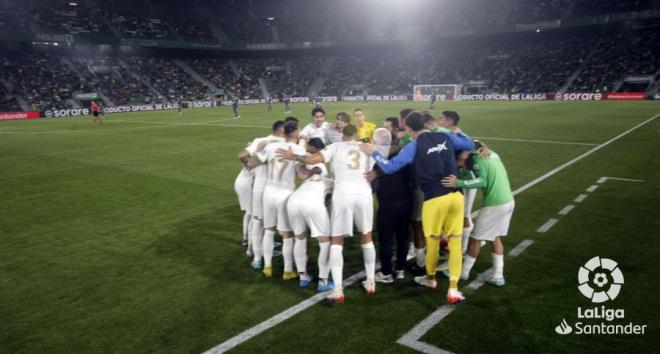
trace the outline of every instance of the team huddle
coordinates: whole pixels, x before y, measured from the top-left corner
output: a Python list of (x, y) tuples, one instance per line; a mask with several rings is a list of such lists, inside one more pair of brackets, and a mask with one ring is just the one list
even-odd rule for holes
[[(349, 113), (338, 113), (333, 124), (326, 122), (324, 109), (317, 107), (312, 110), (312, 122), (300, 129), (298, 119), (291, 117), (273, 123), (271, 135), (254, 139), (238, 156), (243, 166), (234, 184), (243, 216), (243, 238), (252, 267), (262, 271), (265, 277), (272, 277), (276, 232), (282, 236), (283, 280), (299, 279), (300, 287), (308, 287), (316, 278), (318, 292), (328, 292), (328, 300), (341, 303), (346, 299), (343, 290), (344, 238), (357, 235), (361, 246), (366, 277), (362, 285), (368, 295), (376, 293), (376, 283), (388, 283), (405, 279), (405, 269), (413, 272), (416, 284), (432, 288), (437, 288), (436, 272), (440, 270), (449, 280), (448, 303), (460, 303), (466, 299), (458, 289), (459, 280), (467, 280), (484, 241), (492, 242), (493, 273), (486, 281), (494, 286), (505, 286), (502, 237), (507, 235), (514, 204), (507, 173), (499, 156), (481, 142), (473, 140), (458, 127), (459, 115), (453, 111), (445, 111), (438, 120), (430, 113), (405, 109), (396, 117), (387, 118), (382, 129), (366, 121), (364, 109), (354, 109), (355, 125)], [(314, 276), (308, 272), (307, 240), (310, 235), (318, 241), (318, 275)], [(372, 231), (374, 227), (374, 193), (379, 201), (376, 222), (381, 270), (376, 272), (377, 258)], [(477, 189), (483, 190), (483, 205), (473, 223), (471, 213)], [(449, 255), (446, 265), (439, 265), (441, 248)], [(412, 267), (407, 267), (407, 258), (414, 258)], [(393, 240), (396, 240), (396, 255), (393, 255)], [(297, 180), (303, 181), (296, 187)]]

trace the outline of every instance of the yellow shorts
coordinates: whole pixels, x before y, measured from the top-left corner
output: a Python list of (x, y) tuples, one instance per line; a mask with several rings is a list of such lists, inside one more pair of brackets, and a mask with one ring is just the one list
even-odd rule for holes
[(422, 222), (424, 234), (427, 237), (436, 236), (434, 237), (445, 236), (459, 236), (463, 234), (464, 202), (464, 198), (462, 194), (458, 192), (455, 192), (431, 199), (424, 202), (422, 208)]

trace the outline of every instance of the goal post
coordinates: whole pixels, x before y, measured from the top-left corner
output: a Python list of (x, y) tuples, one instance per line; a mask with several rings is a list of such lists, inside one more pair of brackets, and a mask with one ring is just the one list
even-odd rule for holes
[(462, 93), (460, 92), (462, 85), (454, 84), (440, 84), (436, 85), (413, 85), (413, 95), (414, 101), (430, 101), (435, 94), (437, 101), (452, 100), (456, 100), (458, 96)]

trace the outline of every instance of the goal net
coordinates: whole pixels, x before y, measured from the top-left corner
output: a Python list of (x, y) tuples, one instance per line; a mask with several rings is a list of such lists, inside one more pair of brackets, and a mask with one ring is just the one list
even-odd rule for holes
[(413, 96), (415, 101), (430, 101), (435, 94), (437, 101), (451, 100), (455, 100), (460, 93), (461, 85), (455, 84), (445, 84), (441, 85), (414, 85), (413, 90)]

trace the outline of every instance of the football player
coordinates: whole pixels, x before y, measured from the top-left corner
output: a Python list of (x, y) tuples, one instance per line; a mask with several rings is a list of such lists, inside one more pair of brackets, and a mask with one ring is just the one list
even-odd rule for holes
[[(307, 165), (298, 167), (298, 176), (305, 181), (300, 186), (288, 199), (287, 210), (291, 226), (295, 235), (294, 252), (294, 259), (300, 278), (300, 286), (304, 288), (308, 286), (314, 278), (307, 273), (307, 229), (308, 227), (312, 238), (316, 238), (319, 243), (318, 268), (319, 270), (317, 291), (325, 291), (333, 289), (333, 282), (328, 279), (330, 268), (329, 262), (330, 242), (330, 220), (325, 203), (326, 197), (330, 192), (332, 187), (332, 181), (328, 179), (328, 173), (326, 165), (322, 163)], [(320, 138), (313, 138), (308, 141), (306, 148), (308, 154), (314, 154), (320, 152), (325, 146)]]
[(304, 149), (297, 144), (299, 132), (297, 122), (287, 122), (282, 127), (286, 141), (268, 144), (257, 156), (262, 163), (266, 163), (268, 167), (267, 181), (263, 194), (263, 218), (265, 231), (262, 243), (263, 247), (264, 265), (263, 274), (267, 277), (272, 277), (272, 260), (274, 248), (274, 235), (277, 230), (283, 238), (282, 247), (282, 252), (284, 260), (284, 269), (283, 280), (297, 279), (297, 275), (293, 268), (293, 248), (294, 244), (293, 233), (290, 225), (286, 207), (288, 198), (295, 191), (296, 167), (297, 163), (277, 157), (276, 152), (282, 149), (290, 149), (293, 153), (301, 155), (305, 153)]
[(370, 171), (373, 165), (372, 159), (359, 149), (359, 145), (357, 129), (354, 125), (347, 125), (343, 130), (344, 140), (338, 143), (334, 143), (318, 153), (306, 156), (297, 154), (291, 149), (282, 149), (278, 152), (284, 158), (297, 161), (306, 164), (331, 163), (331, 167), (334, 174), (334, 190), (332, 198), (330, 264), (335, 287), (332, 293), (328, 296), (328, 300), (340, 303), (344, 302), (345, 296), (343, 290), (343, 238), (353, 236), (353, 225), (359, 231), (366, 276), (366, 280), (361, 283), (368, 294), (374, 294), (376, 289), (375, 278), (376, 253), (372, 237), (373, 215), (373, 197), (371, 187), (365, 176), (366, 172)]

